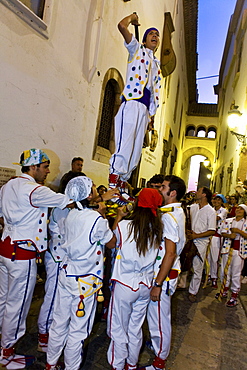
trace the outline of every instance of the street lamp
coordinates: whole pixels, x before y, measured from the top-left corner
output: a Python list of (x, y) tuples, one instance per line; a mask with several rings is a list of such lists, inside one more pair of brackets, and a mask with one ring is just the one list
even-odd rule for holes
[(228, 111), (228, 126), (230, 130), (231, 134), (234, 134), (232, 135), (236, 136), (237, 140), (242, 143), (243, 146), (246, 146), (246, 136), (235, 131), (234, 130), (239, 128), (240, 126), (240, 119), (242, 115), (242, 114), (238, 109), (239, 107), (235, 105)]
[(205, 167), (209, 167), (210, 165), (210, 161), (207, 159), (206, 158), (203, 162), (203, 163)]

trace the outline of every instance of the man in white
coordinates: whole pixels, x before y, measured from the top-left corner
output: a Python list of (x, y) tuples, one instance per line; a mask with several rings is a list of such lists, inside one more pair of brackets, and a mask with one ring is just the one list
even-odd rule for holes
[(175, 291), (180, 270), (180, 261), (179, 256), (185, 244), (185, 217), (184, 212), (179, 201), (185, 193), (186, 189), (184, 181), (178, 177), (173, 175), (169, 175), (165, 177), (159, 190), (163, 196), (165, 205), (161, 208), (164, 212), (162, 219), (164, 226), (163, 237), (163, 241), (159, 251), (155, 265), (155, 274), (154, 285), (150, 293), (151, 300), (149, 304), (147, 316), (152, 345), (156, 356), (152, 365), (140, 368), (148, 370), (164, 369), (166, 361), (170, 351), (171, 337), (171, 296)]
[(49, 165), (50, 161), (47, 155), (42, 151), (38, 149), (31, 149), (23, 152), (20, 159), (22, 175), (10, 180), (1, 188), (0, 195), (0, 215), (4, 220), (4, 228), (1, 242), (0, 243), (0, 279), (1, 283), (0, 296), (0, 312), (1, 346), (0, 364), (7, 369), (22, 369), (31, 364), (34, 360), (33, 356), (16, 355), (14, 352), (14, 346), (19, 339), (25, 334), (26, 324), (26, 318), (29, 310), (36, 281), (37, 270), (36, 257), (37, 252), (41, 252), (47, 250), (47, 213), (48, 207), (56, 207), (65, 208), (70, 202), (69, 196), (55, 193), (47, 187), (41, 185), (45, 180), (49, 172)]
[(222, 222), (226, 219), (228, 212), (223, 206), (223, 204), (227, 202), (223, 194), (217, 194), (214, 198), (214, 203), (215, 203), (214, 207), (216, 212), (216, 216), (217, 226), (215, 234), (212, 237), (210, 247), (210, 254), (209, 258), (210, 266), (210, 273), (212, 285), (213, 288), (216, 289), (218, 288), (217, 282), (218, 276), (218, 259), (219, 259), (222, 240), (223, 239), (220, 233)]
[(209, 202), (211, 202), (212, 192), (206, 187), (200, 187), (196, 194), (196, 201), (198, 202), (190, 206), (190, 211), (192, 230), (187, 232), (188, 239), (192, 239), (197, 248), (201, 258), (196, 255), (193, 259), (193, 268), (194, 272), (190, 283), (189, 290), (189, 299), (192, 303), (196, 302), (197, 297), (196, 296), (199, 290), (200, 285), (202, 277), (203, 268), (206, 256), (207, 247), (209, 242), (209, 237), (215, 234), (216, 228), (216, 214), (214, 209), (210, 206)]

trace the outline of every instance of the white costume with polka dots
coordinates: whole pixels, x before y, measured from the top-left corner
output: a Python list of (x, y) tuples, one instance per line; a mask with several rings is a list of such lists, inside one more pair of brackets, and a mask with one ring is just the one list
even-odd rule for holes
[(220, 207), (216, 212), (216, 216), (220, 218), (217, 222), (217, 226), (215, 235), (212, 236), (210, 246), (209, 265), (210, 263), (210, 275), (212, 279), (217, 279), (218, 277), (218, 261), (220, 254), (222, 239), (223, 239), (220, 234), (220, 231), (222, 223), (226, 218), (228, 213), (226, 209), (222, 207)]
[[(238, 293), (241, 287), (241, 283), (240, 279), (241, 277), (241, 273), (244, 263), (244, 259), (247, 258), (247, 239), (243, 238), (240, 234), (236, 234), (236, 238), (234, 240), (239, 241), (240, 245), (239, 250), (232, 250), (232, 257), (231, 262), (228, 269), (227, 279), (225, 287), (231, 288), (232, 293)], [(225, 219), (222, 225), (221, 229), (221, 233), (231, 234), (231, 228), (237, 228), (241, 230), (247, 234), (247, 220), (244, 218), (238, 221), (234, 218)], [(221, 282), (223, 282), (224, 276), (224, 269), (228, 259), (230, 249), (233, 239), (228, 238), (224, 238), (224, 241), (221, 252), (222, 256), (221, 273)]]
[(45, 293), (44, 300), (41, 307), (38, 319), (38, 323), (39, 333), (44, 334), (48, 333), (52, 320), (53, 316), (54, 302), (57, 289), (59, 271), (60, 269), (60, 264), (65, 255), (65, 250), (61, 246), (64, 242), (64, 223), (67, 216), (69, 212), (69, 208), (61, 209), (57, 208), (53, 208), (51, 214), (49, 218), (49, 222), (48, 226), (50, 235), (49, 248), (47, 252), (46, 250), (44, 263), (45, 263), (46, 272)]
[[(185, 243), (186, 238), (185, 235), (185, 216), (180, 203), (172, 203), (161, 208), (173, 208), (172, 212), (163, 213), (162, 219), (164, 226), (163, 239), (167, 238), (176, 244), (176, 252), (177, 256), (171, 270), (169, 275), (163, 283), (160, 301), (149, 301), (147, 316), (152, 345), (154, 349), (155, 355), (163, 360), (165, 360), (169, 354), (171, 341), (171, 297), (175, 290), (177, 285), (178, 275), (180, 271), (180, 263), (179, 256), (181, 253)], [(165, 255), (165, 243), (163, 241), (159, 251), (155, 265), (155, 279), (158, 274), (160, 266)]]
[[(35, 253), (36, 249), (44, 252), (47, 248), (47, 213), (48, 207), (59, 207), (64, 208), (69, 202), (69, 197), (62, 194), (58, 194), (46, 187), (38, 184), (35, 181), (30, 175), (24, 174), (22, 176), (12, 179), (1, 188), (0, 197), (0, 216), (3, 216), (5, 225), (2, 240), (10, 240), (18, 243), (16, 259), (12, 261), (10, 257), (6, 257), (6, 252), (5, 247), (1, 248), (0, 259), (0, 279), (1, 283), (0, 296), (0, 325), (2, 334), (1, 343), (3, 348), (12, 348), (19, 338), (25, 333), (26, 323), (26, 318), (31, 302), (33, 291), (36, 281), (37, 268), (36, 264), (35, 255), (30, 259), (21, 260), (17, 258), (22, 249)], [(13, 244), (9, 244), (10, 249)]]
[(142, 343), (142, 325), (145, 318), (147, 306), (150, 299), (150, 290), (153, 278), (154, 265), (158, 250), (152, 247), (146, 252), (145, 256), (139, 254), (136, 249), (136, 244), (133, 240), (133, 234), (128, 238), (130, 221), (126, 220), (122, 220), (118, 225), (121, 240), (114, 266), (112, 275), (113, 287), (108, 316), (107, 327), (108, 334), (111, 338), (111, 342), (108, 351), (108, 361), (113, 368), (118, 370), (124, 368), (126, 362), (131, 365), (136, 365), (138, 360), (140, 350)]
[(129, 53), (126, 83), (123, 93), (123, 101), (115, 118), (115, 151), (110, 160), (110, 174), (120, 175), (121, 181), (127, 181), (138, 163), (140, 158), (145, 134), (149, 120), (149, 116), (154, 116), (159, 105), (160, 73), (159, 62), (154, 56), (153, 51), (145, 47), (138, 42), (133, 35), (131, 42), (125, 45)]
[[(66, 254), (61, 264), (62, 268), (59, 277), (58, 288), (55, 300), (53, 319), (49, 333), (49, 337), (47, 357), (47, 362), (52, 365), (56, 364), (64, 347), (66, 370), (74, 370), (79, 369), (81, 361), (81, 356), (83, 341), (87, 338), (91, 331), (94, 319), (96, 304), (96, 293), (102, 287), (103, 271), (103, 259), (104, 245), (112, 239), (113, 234), (108, 225), (108, 221), (105, 219), (96, 211), (85, 208), (81, 210), (73, 209), (69, 214), (65, 221), (65, 242), (62, 247), (65, 250)], [(77, 316), (78, 312), (85, 313), (85, 316)]]

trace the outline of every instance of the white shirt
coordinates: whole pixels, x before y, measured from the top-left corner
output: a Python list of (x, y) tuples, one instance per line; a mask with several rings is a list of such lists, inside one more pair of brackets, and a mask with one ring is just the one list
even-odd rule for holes
[(65, 221), (65, 242), (62, 246), (66, 253), (61, 265), (67, 265), (66, 270), (66, 274), (69, 276), (79, 276), (92, 275), (99, 279), (103, 279), (103, 263), (104, 245), (112, 239), (113, 234), (109, 227), (108, 221), (101, 216), (97, 211), (86, 208), (82, 210), (74, 209), (70, 211)]
[(150, 247), (144, 257), (143, 254), (139, 255), (136, 248), (136, 244), (133, 238), (133, 232), (128, 239), (129, 231), (128, 227), (132, 221), (127, 220), (123, 220), (118, 224), (118, 228), (120, 235), (120, 244), (118, 252), (116, 258), (114, 266), (112, 275), (112, 279), (121, 283), (135, 291), (139, 289), (139, 284), (142, 283), (148, 287), (151, 287), (154, 274), (154, 265), (158, 251), (158, 248)]
[[(206, 232), (210, 230), (216, 230), (216, 213), (213, 207), (212, 207), (208, 204), (200, 208), (198, 204), (192, 204), (190, 208), (191, 221), (192, 227), (192, 231), (199, 234), (202, 233)], [(193, 240), (193, 241), (196, 245), (204, 243), (206, 246), (209, 241), (209, 236), (206, 237), (200, 238), (198, 238)]]

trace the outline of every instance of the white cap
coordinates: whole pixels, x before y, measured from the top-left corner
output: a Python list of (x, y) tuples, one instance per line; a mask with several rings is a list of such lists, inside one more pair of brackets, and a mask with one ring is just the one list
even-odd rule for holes
[(237, 206), (243, 208), (247, 216), (247, 206), (244, 204), (240, 204)]

